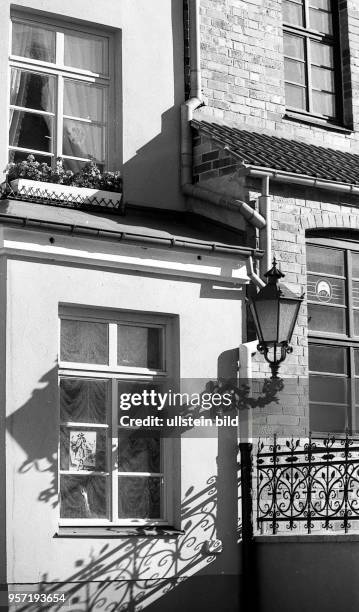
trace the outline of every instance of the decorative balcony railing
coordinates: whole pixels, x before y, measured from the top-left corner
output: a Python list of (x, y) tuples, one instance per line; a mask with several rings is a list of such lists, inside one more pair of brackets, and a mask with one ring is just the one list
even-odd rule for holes
[(351, 529), (359, 529), (359, 441), (347, 435), (343, 438), (328, 437), (324, 439), (290, 440), (279, 440), (275, 437), (272, 444), (266, 444), (260, 440), (258, 445), (256, 473), (257, 483), (256, 493), (257, 499), (256, 509), (258, 530), (262, 533), (273, 533), (293, 531), (309, 533), (320, 530), (340, 531), (347, 532)]
[(100, 212), (106, 209), (110, 212), (123, 214), (122, 193), (91, 189), (75, 186), (69, 186), (57, 184), (20, 179), (11, 183), (3, 183), (0, 187), (0, 199), (8, 199), (43, 204), (96, 212)]

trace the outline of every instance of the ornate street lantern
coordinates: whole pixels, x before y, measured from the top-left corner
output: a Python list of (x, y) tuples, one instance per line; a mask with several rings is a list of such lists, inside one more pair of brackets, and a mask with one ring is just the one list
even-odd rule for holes
[(277, 263), (274, 257), (272, 268), (264, 275), (269, 281), (256, 295), (249, 299), (249, 305), (259, 341), (258, 350), (263, 355), (270, 366), (272, 374), (271, 378), (278, 378), (279, 365), (283, 362), (287, 354), (293, 351), (290, 342), (298, 315), (300, 306), (305, 294), (298, 296), (288, 289), (285, 285), (279, 284), (279, 280), (285, 276), (277, 267)]

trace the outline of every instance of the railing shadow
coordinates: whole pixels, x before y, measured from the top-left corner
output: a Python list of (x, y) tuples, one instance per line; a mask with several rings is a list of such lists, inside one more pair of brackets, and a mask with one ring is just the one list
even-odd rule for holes
[[(201, 490), (190, 487), (185, 494), (181, 506), (181, 512), (185, 534), (175, 538), (170, 536), (154, 537), (141, 537), (141, 535), (126, 540), (114, 548), (107, 544), (103, 546), (98, 556), (90, 555), (88, 559), (80, 558), (74, 562), (74, 572), (63, 582), (44, 574), (37, 588), (38, 593), (49, 595), (63, 591), (72, 612), (87, 612), (98, 609), (128, 612), (140, 610), (167, 593), (200, 569), (215, 560), (215, 555), (206, 554), (204, 550), (205, 542), (215, 538), (216, 530), (217, 486), (216, 477), (212, 476)], [(39, 609), (37, 603), (25, 605), (17, 610), (34, 612)], [(42, 609), (60, 610), (63, 604), (42, 606)]]
[[(128, 612), (141, 610), (172, 591), (186, 580), (213, 564), (213, 575), (225, 571), (216, 569), (217, 556), (208, 552), (207, 543), (220, 538), (225, 544), (219, 562), (221, 567), (229, 568), (233, 562), (233, 552), (242, 534), (241, 512), (237, 509), (242, 493), (240, 483), (240, 461), (237, 465), (237, 428), (221, 427), (218, 432), (217, 472), (201, 486), (197, 484), (188, 488), (183, 497), (181, 505), (181, 518), (184, 534), (175, 537), (165, 533), (153, 537), (139, 530), (135, 538), (128, 535), (118, 544), (110, 540), (97, 552), (95, 542), (88, 544), (91, 551), (87, 557), (74, 557), (73, 572), (60, 579), (47, 573), (43, 574), (37, 588), (38, 593), (50, 595), (60, 591), (64, 592), (73, 612), (97, 610)], [(22, 475), (34, 470), (48, 475), (48, 485), (38, 493), (38, 501), (55, 508), (57, 504), (57, 444), (58, 430), (54, 425), (54, 419), (49, 419), (49, 408), (54, 406), (53, 390), (57, 385), (58, 372), (55, 366), (42, 377), (38, 388), (34, 389), (29, 399), (7, 419), (7, 429), (25, 456), (17, 468), (18, 474)], [(250, 398), (250, 386), (222, 379), (218, 381), (208, 381), (205, 392), (218, 390), (222, 393), (231, 392), (233, 399), (231, 409), (235, 414), (245, 409), (275, 401), (277, 389), (268, 385), (258, 398)], [(34, 612), (40, 608), (37, 603), (24, 605), (21, 609)], [(43, 604), (41, 609), (61, 610), (61, 605)]]

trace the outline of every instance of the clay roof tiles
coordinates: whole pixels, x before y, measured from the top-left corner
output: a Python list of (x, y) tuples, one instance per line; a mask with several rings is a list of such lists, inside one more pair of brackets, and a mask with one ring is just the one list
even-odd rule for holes
[(299, 141), (240, 129), (217, 123), (196, 118), (192, 120), (192, 126), (202, 134), (228, 147), (230, 153), (237, 157), (243, 165), (273, 169), (335, 182), (359, 185), (359, 154), (345, 152), (321, 146), (314, 145)]

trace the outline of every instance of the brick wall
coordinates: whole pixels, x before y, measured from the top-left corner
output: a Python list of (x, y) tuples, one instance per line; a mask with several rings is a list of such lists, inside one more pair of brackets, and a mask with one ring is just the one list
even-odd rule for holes
[[(284, 71), (282, 25), (282, 0), (201, 0), (201, 51), (202, 87), (206, 106), (198, 112), (243, 129), (258, 131), (357, 153), (359, 149), (359, 0), (339, 0), (341, 32), (344, 114), (347, 125), (352, 124), (353, 130), (341, 131), (303, 123), (285, 118)], [(358, 198), (339, 198), (327, 192), (279, 185), (271, 182), (272, 234), (272, 248), (286, 277), (284, 282), (298, 295), (306, 290), (306, 260), (305, 233), (307, 229), (322, 228), (359, 228)], [(253, 435), (307, 435), (309, 427), (308, 392), (307, 308), (304, 301), (293, 337), (293, 352), (280, 368), (285, 381), (285, 387), (274, 401), (253, 410)], [(236, 171), (238, 161), (221, 145), (203, 136), (194, 134), (194, 180), (213, 190), (254, 203), (261, 194), (260, 183), (250, 179), (246, 185)], [(253, 360), (253, 375), (257, 388), (254, 392), (260, 395), (264, 380), (270, 376), (270, 369), (262, 356), (257, 354)], [(297, 392), (293, 392), (293, 386), (297, 385)]]
[[(282, 0), (201, 0), (201, 51), (202, 87), (206, 105), (205, 112), (221, 120), (232, 122), (245, 129), (257, 129), (285, 137), (302, 139), (315, 144), (346, 150), (359, 150), (359, 135), (348, 130), (344, 133), (285, 119), (284, 73), (282, 26)], [(354, 130), (359, 129), (359, 5), (357, 0), (340, 0), (343, 81), (345, 118), (348, 125), (354, 124)]]
[[(297, 295), (306, 291), (306, 231), (312, 229), (341, 229), (345, 228), (359, 230), (359, 222), (358, 199), (353, 196), (345, 198), (334, 194), (332, 195), (315, 190), (305, 190), (293, 187), (272, 184), (272, 252), (280, 263), (280, 267), (285, 276), (284, 283)], [(309, 434), (309, 428), (308, 397), (307, 379), (308, 369), (307, 312), (306, 300), (304, 299), (292, 339), (293, 351), (281, 366), (280, 375), (284, 377), (284, 388), (278, 397), (277, 403), (270, 404), (254, 414), (254, 434), (259, 436), (276, 434), (286, 436)], [(270, 376), (270, 369), (263, 356), (256, 354), (253, 359), (252, 368), (254, 378), (259, 383)], [(298, 385), (298, 401), (293, 401), (293, 385), (296, 380)], [(261, 192), (255, 190), (252, 185), (249, 195), (250, 199), (258, 197)]]
[(231, 174), (237, 169), (238, 164), (238, 160), (228, 153), (223, 146), (216, 143), (211, 139), (199, 134), (194, 129), (193, 148), (193, 181), (195, 183)]

